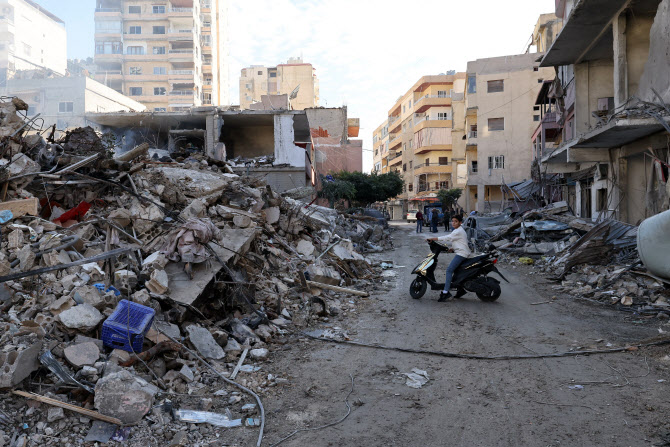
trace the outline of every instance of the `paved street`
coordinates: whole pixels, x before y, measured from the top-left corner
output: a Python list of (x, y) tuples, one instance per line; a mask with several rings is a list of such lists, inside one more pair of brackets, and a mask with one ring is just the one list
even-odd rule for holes
[[(661, 436), (668, 432), (668, 371), (667, 350), (655, 349), (617, 354), (538, 360), (492, 361), (463, 360), (309, 341), (275, 356), (276, 367), (283, 367), (292, 384), (267, 402), (269, 418), (267, 439), (274, 442), (297, 427), (313, 427), (339, 419), (347, 411), (343, 401), (350, 387), (349, 375), (354, 375), (355, 389), (350, 399), (353, 411), (349, 419), (336, 427), (300, 434), (281, 445), (414, 446), (621, 446), (662, 445)], [(352, 340), (392, 346), (488, 355), (565, 352), (570, 350), (619, 346), (658, 336), (661, 322), (640, 323), (626, 314), (559, 297), (554, 303), (532, 305), (552, 299), (546, 279), (503, 266), (503, 272), (510, 280), (497, 303), (483, 303), (470, 293), (463, 300), (437, 303), (438, 291), (429, 292), (418, 302), (408, 296), (411, 269), (428, 253), (423, 240), (431, 233), (415, 234), (413, 225), (401, 223), (394, 234), (396, 250), (379, 257), (394, 260), (398, 266), (391, 293), (381, 290), (356, 314), (342, 320), (332, 320), (325, 325), (345, 330)], [(420, 390), (407, 387), (404, 374), (414, 368), (427, 371), (430, 379)]]

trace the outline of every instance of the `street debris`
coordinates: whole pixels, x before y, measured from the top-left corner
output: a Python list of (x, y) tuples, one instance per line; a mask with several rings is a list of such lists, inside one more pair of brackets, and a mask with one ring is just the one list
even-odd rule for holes
[[(0, 255), (0, 389), (9, 393), (0, 396), (0, 414), (22, 414), (22, 429), (15, 425), (0, 433), (0, 441), (22, 435), (35, 445), (51, 446), (133, 439), (145, 444), (150, 437), (160, 445), (191, 445), (194, 441), (178, 434), (187, 432), (190, 423), (206, 422), (217, 427), (244, 425), (259, 432), (258, 446), (262, 440), (266, 416), (259, 396), (288, 381), (265, 371), (275, 345), (288, 343), (288, 334), (333, 316), (346, 317), (373, 288), (382, 268), (365, 256), (392, 247), (389, 231), (375, 222), (309, 203), (314, 194), (278, 194), (257, 178), (233, 175), (231, 166), (248, 161), (220, 162), (197, 150), (159, 160), (148, 158), (152, 147), (144, 143), (124, 153), (90, 127), (71, 130), (55, 141), (53, 129), (41, 129), (18, 113), (19, 99), (0, 100), (3, 118), (0, 129), (0, 217), (2, 237)], [(204, 427), (196, 435), (203, 446), (222, 434)], [(30, 399), (56, 409), (26, 410)]]
[(417, 368), (413, 368), (410, 373), (403, 373), (407, 378), (405, 383), (408, 387), (412, 388), (419, 389), (429, 381), (429, 377), (427, 372), (423, 370)]

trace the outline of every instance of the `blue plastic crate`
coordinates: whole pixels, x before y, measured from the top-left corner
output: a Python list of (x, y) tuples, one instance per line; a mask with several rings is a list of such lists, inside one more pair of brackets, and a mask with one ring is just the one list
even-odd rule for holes
[(135, 303), (125, 300), (121, 300), (112, 315), (106, 319), (102, 326), (102, 340), (105, 346), (130, 352), (141, 352), (143, 346), (144, 336), (151, 326), (155, 315), (154, 309)]

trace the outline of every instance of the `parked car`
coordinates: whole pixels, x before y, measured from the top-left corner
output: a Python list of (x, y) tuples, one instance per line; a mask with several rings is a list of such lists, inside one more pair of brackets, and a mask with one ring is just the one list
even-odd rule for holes
[(416, 215), (418, 212), (418, 210), (409, 210), (407, 214), (407, 223), (416, 222), (416, 219), (417, 221)]
[(385, 229), (389, 227), (387, 218), (385, 217), (383, 213), (375, 209), (367, 208), (363, 210), (363, 214), (367, 216), (373, 217), (377, 219), (379, 225), (380, 225)]

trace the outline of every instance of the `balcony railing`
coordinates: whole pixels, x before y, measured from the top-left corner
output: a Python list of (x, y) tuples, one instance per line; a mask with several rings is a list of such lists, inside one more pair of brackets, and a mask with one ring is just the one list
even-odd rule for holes
[(111, 71), (107, 70), (109, 71), (98, 71), (97, 70), (96, 75), (100, 76), (111, 75), (121, 75), (122, 73), (123, 72), (119, 70), (115, 71)]
[(192, 70), (170, 70), (169, 73), (171, 75), (194, 75), (196, 71)]
[(120, 13), (122, 12), (121, 9), (115, 8), (97, 8), (96, 7), (95, 12), (104, 13)]
[(472, 138), (476, 139), (477, 137), (477, 131), (470, 131), (468, 135), (468, 138)]
[(193, 33), (193, 30), (189, 29), (180, 29), (176, 30), (174, 29), (170, 29), (169, 31), (168, 29), (168, 34), (186, 34)]
[(188, 13), (193, 12), (193, 8), (170, 8), (169, 11), (171, 13)]
[(389, 117), (389, 126), (390, 126), (394, 123), (398, 121), (401, 118), (398, 116), (391, 116), (393, 117)]
[(169, 54), (194, 54), (194, 50), (190, 49), (180, 49), (176, 50), (169, 50)]
[(196, 93), (193, 91), (188, 91), (179, 90), (175, 91), (170, 91), (169, 94), (171, 96), (192, 96)]
[(451, 98), (451, 93), (450, 93), (446, 95), (425, 95), (415, 100), (415, 105), (419, 103), (421, 101), (427, 98)]

